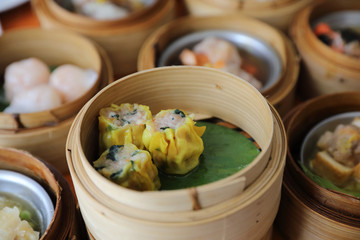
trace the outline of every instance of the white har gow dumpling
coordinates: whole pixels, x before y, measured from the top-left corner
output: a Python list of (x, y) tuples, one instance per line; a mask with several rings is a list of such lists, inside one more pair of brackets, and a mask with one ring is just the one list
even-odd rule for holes
[(17, 93), (37, 85), (47, 83), (50, 75), (50, 71), (48, 66), (40, 60), (36, 58), (28, 58), (23, 60), (12, 63), (6, 67), (5, 72), (4, 79), (5, 81), (4, 86), (6, 98), (10, 102), (16, 93)]
[(94, 1), (96, 2), (92, 2), (84, 3), (81, 7), (81, 8), (80, 12), (85, 15), (92, 18), (99, 20), (111, 20), (116, 19), (123, 18), (129, 15), (130, 14), (128, 10), (124, 8), (120, 7), (113, 3), (109, 2), (98, 2)]
[(62, 104), (61, 98), (56, 89), (51, 86), (47, 84), (42, 84), (29, 89), (23, 91), (16, 94), (8, 107), (3, 112), (10, 113), (30, 113), (43, 111), (51, 109), (58, 107)]
[(93, 87), (97, 79), (97, 74), (94, 70), (88, 69), (83, 69), (79, 67), (69, 64), (65, 64), (56, 68), (52, 73), (49, 81), (50, 85), (54, 87), (59, 92), (62, 99), (64, 103), (72, 101), (86, 93), (90, 89)]

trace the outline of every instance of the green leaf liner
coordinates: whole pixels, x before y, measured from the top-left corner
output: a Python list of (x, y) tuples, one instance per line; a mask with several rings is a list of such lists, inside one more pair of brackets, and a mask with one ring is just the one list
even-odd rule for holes
[(358, 192), (348, 190), (340, 188), (335, 185), (330, 181), (319, 176), (314, 173), (303, 164), (304, 163), (299, 162), (298, 163), (304, 172), (307, 177), (308, 177), (314, 182), (320, 186), (326, 189), (329, 189), (343, 193), (359, 198), (360, 198), (360, 193)]
[(170, 190), (179, 189), (197, 186), (213, 182), (227, 177), (235, 173), (249, 165), (256, 157), (260, 151), (253, 142), (253, 141), (237, 131), (214, 123), (204, 122), (198, 121), (197, 126), (206, 126), (205, 134), (202, 137), (204, 144), (204, 151), (200, 157), (200, 162), (197, 168), (183, 176), (172, 176), (159, 173), (161, 184), (161, 190)]

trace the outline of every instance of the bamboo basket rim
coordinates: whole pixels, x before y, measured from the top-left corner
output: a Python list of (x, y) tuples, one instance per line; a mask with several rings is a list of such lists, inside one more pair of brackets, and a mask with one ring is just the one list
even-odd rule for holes
[[(172, 67), (164, 67), (153, 69), (146, 70), (136, 73), (132, 74), (114, 82), (103, 89), (87, 103), (81, 111), (78, 116), (82, 119), (84, 118), (86, 113), (84, 108), (90, 108), (91, 104), (93, 103), (97, 96), (102, 94), (114, 85), (122, 81), (130, 81), (126, 79), (132, 79), (132, 78), (144, 73), (148, 74), (152, 72), (158, 72), (165, 71), (168, 69), (181, 69), (190, 71), (210, 71), (201, 67), (194, 67), (174, 66)], [(227, 183), (247, 173), (252, 169), (269, 150), (268, 148), (271, 146), (271, 140), (262, 146), (263, 151), (245, 168), (236, 174), (221, 180), (211, 183), (196, 187), (200, 191), (203, 189), (211, 188), (211, 187), (220, 183)], [(119, 192), (123, 192), (130, 195), (137, 197), (141, 196), (142, 197), (155, 197), (170, 195), (182, 195), (187, 189), (172, 190), (159, 192), (140, 192), (124, 188), (119, 188), (115, 183), (109, 182), (106, 178), (101, 178), (98, 180), (108, 182), (112, 187), (116, 188)], [(73, 144), (72, 145), (77, 144), (82, 147), (80, 136), (81, 126), (77, 126), (77, 130), (75, 130), (74, 135), (76, 140), (72, 140)], [(98, 174), (87, 159), (85, 162), (81, 164), (86, 167), (88, 171), (90, 171), (94, 174)], [(266, 101), (255, 88), (251, 86), (251, 87), (261, 98), (263, 102), (267, 107), (265, 108), (271, 111)], [(81, 159), (86, 159), (85, 154), (82, 148), (78, 148), (77, 151)], [(225, 73), (218, 70), (209, 70), (215, 73), (225, 74), (238, 81), (236, 77), (230, 74)], [(70, 142), (70, 134), (68, 138), (67, 146), (71, 145)], [(271, 136), (273, 136), (273, 129), (271, 129)], [(240, 84), (251, 85), (248, 83), (242, 83)], [(273, 116), (271, 121), (273, 122)], [(270, 124), (273, 126), (273, 123)], [(74, 128), (74, 125), (71, 127)]]
[[(0, 42), (14, 39), (15, 38), (20, 38), (26, 36), (31, 36), (32, 41), (45, 38), (46, 41), (54, 39), (57, 36), (65, 36), (71, 39), (75, 39), (82, 44), (82, 47), (86, 47), (87, 53), (92, 56), (94, 63), (95, 69), (93, 69), (97, 74), (97, 78), (94, 85), (88, 91), (78, 98), (72, 101), (55, 108), (39, 112), (14, 114), (0, 112), (0, 117), (6, 119), (12, 119), (15, 123), (12, 124), (13, 128), (7, 130), (19, 130), (23, 129), (22, 124), (26, 129), (40, 127), (47, 124), (43, 121), (39, 123), (33, 122), (33, 119), (41, 118), (45, 117), (48, 121), (53, 122), (50, 126), (70, 117), (70, 113), (68, 112), (74, 104), (80, 104), (90, 94), (94, 93), (98, 89), (100, 84), (101, 62), (101, 58), (97, 48), (94, 45), (92, 41), (78, 34), (64, 30), (46, 30), (38, 28), (31, 28), (27, 29), (17, 29), (11, 30), (0, 37)], [(7, 129), (6, 124), (3, 129)]]
[(285, 7), (300, 1), (298, 0), (278, 0), (266, 1), (262, 2), (258, 0), (230, 0), (229, 3), (219, 0), (200, 0), (207, 4), (209, 4), (215, 7), (225, 10), (233, 9), (234, 8), (238, 10), (246, 10), (244, 11), (252, 10), (254, 11), (259, 10), (263, 10), (263, 9), (267, 10), (272, 9), (270, 10), (275, 10), (279, 8)]
[[(236, 8), (227, 9), (227, 10), (231, 10), (231, 13), (246, 12), (246, 14), (253, 16), (256, 16), (262, 18), (269, 18), (273, 17), (277, 15), (288, 15), (290, 10), (291, 13), (295, 10), (301, 7), (305, 6), (311, 2), (313, 1), (311, 0), (296, 0), (292, 2), (278, 7), (271, 8), (270, 12), (268, 7), (260, 8), (250, 8), (246, 9)], [(185, 0), (184, 1), (188, 2), (195, 1), (200, 2), (203, 4), (207, 4), (203, 2), (207, 0)], [(226, 10), (219, 7), (217, 7), (217, 9), (224, 10)], [(216, 7), (212, 6), (210, 6), (214, 8)]]
[(105, 27), (114, 26), (125, 25), (137, 20), (142, 16), (145, 16), (158, 7), (160, 0), (156, 0), (150, 5), (144, 8), (131, 13), (127, 16), (119, 19), (107, 20), (98, 20), (76, 13), (70, 11), (66, 9), (61, 6), (54, 0), (46, 1), (44, 2), (52, 12), (56, 18), (67, 23), (71, 25), (74, 24), (78, 25), (80, 27)]
[(159, 5), (155, 8), (153, 12), (146, 15), (141, 19), (135, 22), (131, 21), (127, 24), (119, 25), (115, 24), (114, 26), (102, 27), (97, 28), (91, 27), (80, 27), (72, 25), (62, 21), (56, 17), (43, 0), (31, 0), (32, 6), (38, 16), (46, 17), (46, 21), (50, 21), (53, 26), (57, 29), (60, 29), (64, 28), (70, 31), (78, 32), (87, 36), (94, 37), (105, 37), (110, 35), (135, 33), (158, 23), (160, 19), (162, 19), (164, 15), (168, 14), (169, 10), (174, 8), (175, 4), (174, 0), (156, 0)]
[[(325, 194), (330, 197), (337, 201), (341, 200), (343, 204), (349, 204), (348, 208), (351, 207), (350, 204), (356, 204), (355, 205), (360, 203), (360, 198), (340, 192), (335, 190), (327, 189), (317, 184), (313, 181), (307, 176), (296, 162), (295, 158), (292, 153), (290, 146), (288, 146), (287, 157), (288, 167), (292, 173), (301, 178), (300, 183), (303, 183), (312, 187), (323, 194)], [(322, 101), (328, 101), (329, 98), (340, 98), (345, 95), (358, 95), (358, 92), (344, 92), (342, 93), (337, 93), (322, 95), (312, 99), (310, 99), (293, 109), (284, 119), (284, 123), (286, 127), (286, 134), (288, 139), (290, 139), (289, 132), (289, 127), (294, 125), (294, 123), (299, 115), (308, 109), (308, 107), (318, 103)], [(337, 213), (348, 217), (350, 216), (359, 215), (360, 210), (357, 206), (356, 212), (352, 213), (343, 212), (337, 211)], [(331, 212), (332, 211), (336, 211), (332, 209), (334, 206), (326, 204), (326, 203), (320, 203), (326, 205), (327, 211)], [(312, 193), (308, 192), (311, 190), (306, 189), (305, 185), (300, 184), (303, 190), (307, 192), (309, 196), (313, 197)], [(337, 114), (341, 113), (343, 111), (339, 111)], [(330, 116), (335, 114), (333, 112)], [(326, 118), (321, 118), (320, 120)]]
[[(332, 49), (319, 40), (313, 31), (310, 24), (314, 19), (336, 11), (331, 10), (327, 10), (328, 4), (341, 5), (335, 1), (325, 0), (319, 0), (301, 10), (295, 17), (291, 31), (295, 32), (298, 31), (300, 36), (298, 42), (304, 42), (304, 35), (312, 44), (308, 45), (314, 53), (318, 54), (320, 59), (321, 58), (328, 61), (330, 60), (334, 62), (334, 65), (351, 70), (360, 71), (359, 60), (355, 58), (342, 53), (337, 52)], [(351, 10), (347, 5), (345, 9)], [(321, 6), (321, 13), (318, 13), (320, 8)], [(293, 36), (298, 36), (294, 33)], [(358, 6), (360, 11), (360, 4), (359, 6)], [(326, 13), (323, 12), (326, 11)], [(299, 33), (302, 32), (302, 34)]]
[[(280, 149), (273, 145), (272, 155), (276, 153), (281, 156), (276, 163), (274, 159), (278, 158), (274, 156), (265, 170), (261, 175), (244, 193), (228, 200), (224, 203), (213, 206), (203, 209), (192, 211), (166, 213), (160, 212), (153, 212), (140, 210), (137, 215), (131, 214), (139, 210), (133, 208), (126, 212), (125, 210), (130, 208), (128, 206), (117, 203), (116, 207), (122, 207), (121, 211), (115, 211), (119, 214), (126, 218), (139, 222), (146, 222), (153, 226), (160, 225), (165, 225), (169, 226), (176, 225), (197, 225), (218, 219), (235, 212), (249, 205), (253, 199), (265, 194), (269, 187), (273, 185), (282, 174), (285, 166), (286, 147)], [(104, 204), (107, 209), (114, 212), (112, 202), (105, 204), (104, 200), (108, 200), (110, 198), (96, 197), (91, 185), (85, 186), (89, 179), (85, 179), (90, 177), (85, 173), (80, 180), (81, 173), (80, 169), (76, 167), (71, 159), (72, 152), (70, 148), (68, 148), (67, 153), (68, 164), (72, 178), (75, 184), (75, 192), (79, 188), (88, 193), (87, 197), (91, 197), (93, 202)], [(280, 117), (273, 106), (270, 104), (271, 110), (276, 120), (276, 134), (284, 136), (280, 138), (280, 146), (286, 146), (287, 144), (285, 133), (285, 130)], [(81, 117), (79, 114), (74, 121), (70, 131), (70, 135), (75, 132), (78, 128), (79, 121)], [(68, 137), (67, 146), (76, 146), (76, 139)], [(175, 213), (178, 218), (180, 215), (180, 220), (172, 222), (168, 221)], [(206, 219), (205, 218), (208, 213), (212, 214), (210, 218)], [(252, 190), (256, 184), (258, 185), (256, 189)], [(227, 205), (224, 211), (223, 206)], [(150, 215), (150, 217), (145, 217), (145, 215)], [(261, 178), (266, 179), (263, 182)], [(147, 221), (151, 219), (151, 223)], [(157, 219), (158, 215), (161, 217)], [(82, 207), (80, 203), (80, 208)]]

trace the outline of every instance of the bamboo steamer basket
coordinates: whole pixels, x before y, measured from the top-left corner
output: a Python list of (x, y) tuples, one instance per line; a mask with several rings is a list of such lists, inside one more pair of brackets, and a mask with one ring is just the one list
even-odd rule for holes
[(301, 143), (304, 139), (306, 134), (319, 122), (332, 116), (341, 113), (360, 110), (360, 94), (357, 92), (345, 92), (343, 93), (331, 94), (318, 97), (307, 101), (296, 108), (285, 117), (284, 122), (286, 128), (289, 147), (283, 185), (283, 196), (277, 221), (281, 230), (288, 239), (359, 239), (360, 235), (360, 199), (334, 190), (328, 190), (318, 185), (308, 178), (298, 165)]
[(308, 98), (331, 93), (350, 91), (360, 90), (360, 86), (359, 82), (360, 76), (360, 68), (358, 63), (358, 59), (336, 52), (321, 42), (313, 32), (311, 24), (315, 20), (330, 14), (342, 11), (360, 10), (360, 2), (355, 0), (348, 0), (346, 1), (319, 1), (303, 9), (295, 18), (293, 23), (290, 28), (290, 33), (291, 37), (295, 43), (301, 57), (303, 65), (303, 69), (299, 85), (300, 93), (303, 98)]
[(74, 115), (98, 90), (100, 82), (101, 62), (100, 56), (96, 48), (91, 42), (84, 38), (75, 34), (61, 31), (46, 31), (39, 29), (28, 29), (26, 30), (15, 30), (5, 33), (0, 39), (0, 45), (3, 46), (0, 50), (0, 72), (4, 73), (7, 66), (12, 63), (26, 58), (33, 57), (39, 58), (49, 66), (58, 66), (67, 63), (73, 64), (85, 69), (88, 68), (92, 69), (99, 75), (93, 87), (82, 96), (75, 100), (68, 103), (64, 104), (57, 108), (42, 112), (21, 114), (15, 117), (12, 114), (0, 113), (0, 128), (6, 130), (18, 130), (23, 127), (26, 128), (40, 127), (46, 125), (53, 125)]
[(95, 21), (89, 18), (80, 16), (76, 14), (66, 11), (52, 0), (48, 1), (36, 0), (31, 0), (32, 6), (39, 20), (42, 27), (46, 29), (65, 29), (79, 33), (93, 40), (103, 47), (108, 54), (113, 65), (114, 73), (117, 78), (127, 75), (136, 71), (136, 65), (138, 52), (141, 45), (147, 36), (151, 33), (158, 27), (174, 18), (175, 14), (174, 8), (175, 4), (173, 0), (156, 0), (154, 4), (148, 8), (126, 18), (112, 21)]
[[(254, 87), (232, 75), (218, 70), (199, 67), (176, 66), (178, 67), (164, 67), (141, 71), (118, 80), (101, 91), (84, 106), (74, 121), (67, 140), (67, 160), (82, 214), (86, 223), (90, 238), (95, 239), (113, 239), (120, 235), (128, 239), (243, 239), (270, 239), (272, 226), (278, 208), (286, 148), (285, 133), (279, 115)], [(188, 189), (154, 192), (139, 192), (120, 187), (104, 178), (92, 168), (91, 161), (96, 160), (97, 132), (97, 118), (99, 109), (111, 103), (118, 103), (122, 102), (138, 102), (150, 106), (153, 114), (162, 109), (177, 107), (195, 113), (195, 116), (213, 116), (221, 118), (241, 128), (250, 134), (261, 147), (262, 152), (248, 167), (229, 177), (216, 182)]]
[(254, 17), (271, 25), (283, 31), (287, 31), (296, 13), (312, 2), (312, 0), (273, 0), (269, 1), (251, 0), (228, 0), (224, 1), (220, 0), (184, 0), (187, 8), (192, 16), (203, 16), (226, 15), (230, 14), (241, 15), (246, 15)]
[(43, 235), (41, 236), (40, 240), (48, 240), (57, 239), (61, 240), (70, 239), (86, 239), (86, 229), (79, 210), (76, 206), (76, 201), (72, 192), (65, 178), (53, 167), (40, 160), (29, 153), (18, 149), (0, 147), (0, 169), (14, 171), (26, 175), (39, 183), (46, 190), (53, 202), (55, 211), (50, 224)]
[(281, 71), (276, 80), (267, 88), (261, 91), (261, 92), (267, 99), (277, 110), (283, 116), (293, 107), (295, 99), (295, 92), (299, 70), (299, 59), (294, 46), (285, 35), (267, 24), (261, 22), (256, 19), (244, 16), (237, 16), (234, 15), (230, 16), (196, 17), (184, 17), (173, 21), (159, 28), (150, 36), (146, 40), (140, 50), (138, 61), (138, 71), (158, 67), (158, 61), (162, 54), (170, 44), (182, 37), (198, 32), (212, 30), (219, 30), (232, 32), (242, 34), (247, 34), (255, 39), (259, 39), (272, 48), (280, 59)]
[[(87, 93), (80, 99), (61, 107), (65, 109), (57, 109), (39, 113), (20, 114), (20, 117), (14, 116), (10, 114), (0, 113), (0, 123), (2, 127), (0, 131), (0, 146), (16, 148), (25, 150), (48, 162), (58, 170), (63, 173), (68, 173), (65, 154), (65, 146), (67, 135), (74, 117), (85, 102), (91, 97), (100, 89), (113, 81), (113, 71), (111, 63), (106, 53), (102, 48), (78, 35), (69, 32), (37, 29), (30, 29), (26, 30), (18, 30), (6, 33), (0, 39), (0, 43), (10, 47), (0, 49), (0, 68), (2, 73), (8, 64), (14, 61), (29, 57), (38, 57), (51, 65), (57, 65), (67, 63), (72, 63), (79, 66), (85, 67), (96, 66), (95, 69), (99, 69), (99, 80), (98, 86)], [(56, 115), (56, 121), (51, 124), (42, 125), (48, 114), (54, 118)], [(28, 128), (18, 128), (21, 126), (28, 126)], [(61, 115), (64, 111), (68, 115)], [(26, 114), (26, 118), (21, 117)], [(33, 127), (36, 122), (37, 127)], [(11, 129), (11, 126), (17, 127)]]

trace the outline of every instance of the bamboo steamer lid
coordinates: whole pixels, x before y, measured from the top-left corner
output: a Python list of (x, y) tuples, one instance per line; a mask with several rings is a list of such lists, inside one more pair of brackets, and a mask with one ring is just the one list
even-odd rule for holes
[(283, 31), (287, 31), (296, 13), (312, 2), (311, 0), (274, 0), (270, 1), (248, 0), (230, 0), (226, 1), (216, 0), (185, 0), (185, 3), (191, 15), (196, 16), (203, 16), (226, 15), (230, 14), (241, 15), (246, 15), (254, 17), (271, 25)]
[(57, 239), (61, 240), (70, 239), (83, 239), (86, 234), (85, 226), (79, 211), (76, 207), (76, 202), (73, 194), (65, 178), (52, 166), (38, 159), (29, 153), (18, 149), (0, 147), (0, 169), (14, 171), (26, 175), (41, 184), (48, 193), (54, 204), (54, 214), (50, 224), (40, 239), (43, 240)]
[[(142, 71), (118, 80), (101, 91), (92, 100), (87, 103), (77, 116), (69, 133), (67, 144), (67, 160), (81, 210), (91, 239), (112, 239), (120, 234), (131, 239), (168, 239), (170, 235), (175, 239), (194, 239), (198, 238), (213, 239), (241, 239), (247, 237), (251, 239), (268, 239), (280, 200), (280, 189), (286, 149), (285, 133), (279, 116), (270, 104), (270, 107), (258, 91), (247, 83), (230, 74), (213, 69), (180, 66), (176, 67), (165, 67)], [(120, 103), (123, 102), (137, 102), (149, 105), (153, 113), (157, 111), (175, 106), (203, 116), (216, 116), (239, 126), (256, 139), (263, 150), (247, 169), (222, 180), (194, 188), (156, 192), (139, 192), (120, 187), (104, 178), (93, 169), (90, 162), (96, 159), (97, 133), (97, 115), (100, 108), (111, 103)], [(200, 210), (195, 211), (193, 206), (200, 206)]]
[(174, 8), (175, 4), (173, 0), (156, 0), (154, 4), (148, 8), (135, 14), (123, 19), (111, 21), (98, 21), (66, 11), (52, 0), (48, 1), (36, 0), (31, 0), (32, 6), (38, 18), (42, 27), (46, 29), (65, 29), (79, 33), (93, 40), (103, 47), (108, 54), (113, 65), (114, 73), (116, 77), (121, 77), (136, 71), (136, 65), (138, 52), (141, 45), (147, 36), (151, 33), (158, 27), (174, 18), (175, 13)]
[[(57, 65), (66, 63), (70, 63), (85, 68), (94, 67), (99, 73), (98, 85), (92, 89), (81, 98), (56, 109), (38, 113), (21, 114), (17, 117), (10, 114), (0, 113), (0, 146), (7, 147), (11, 147), (25, 150), (46, 161), (53, 165), (56, 169), (63, 173), (68, 173), (68, 168), (65, 159), (65, 155), (64, 148), (68, 132), (75, 115), (86, 101), (92, 97), (98, 90), (113, 81), (113, 70), (109, 59), (106, 53), (101, 47), (78, 35), (73, 33), (60, 31), (33, 29), (11, 31), (0, 37), (0, 42), (1, 46), (9, 46), (5, 48), (0, 48), (0, 68), (0, 72), (4, 72), (5, 67), (12, 62), (30, 57), (37, 57), (41, 59), (46, 63), (50, 65)], [(56, 119), (50, 124), (44, 125), (45, 120), (49, 121), (49, 116)], [(27, 129), (21, 126), (27, 126)]]
[[(159, 59), (164, 52), (171, 44), (179, 38), (204, 31), (224, 31), (224, 35), (231, 33), (234, 37), (229, 41), (237, 41), (236, 38), (243, 38), (242, 34), (247, 34), (255, 41), (261, 40), (264, 44), (264, 48), (269, 47), (279, 59), (280, 71), (274, 82), (261, 92), (267, 99), (276, 108), (280, 115), (284, 115), (290, 110), (294, 103), (295, 97), (295, 90), (297, 82), (299, 70), (299, 58), (293, 45), (287, 37), (279, 31), (268, 25), (250, 17), (233, 15), (231, 16), (195, 17), (184, 17), (173, 21), (157, 29), (153, 34), (149, 36), (141, 47), (138, 59), (138, 69), (139, 71), (156, 67), (158, 66)], [(241, 36), (235, 36), (237, 33)]]
[(312, 29), (311, 23), (316, 20), (327, 15), (341, 11), (360, 11), (360, 2), (355, 0), (341, 1), (328, 1), (318, 1), (299, 12), (290, 28), (290, 34), (301, 56), (303, 65), (303, 70), (300, 81), (300, 93), (304, 98), (308, 98), (331, 93), (360, 90), (360, 86), (359, 82), (360, 74), (359, 60), (355, 58), (336, 52), (324, 44), (317, 38)]
[(360, 199), (334, 190), (328, 190), (318, 185), (305, 175), (297, 163), (299, 161), (300, 147), (306, 135), (317, 123), (334, 115), (341, 113), (360, 110), (359, 100), (360, 96), (358, 92), (345, 92), (343, 93), (331, 94), (318, 97), (307, 101), (296, 108), (285, 117), (284, 122), (287, 133), (289, 148), (283, 186), (283, 196), (279, 211), (278, 220), (279, 228), (288, 239), (358, 239), (360, 236)]

